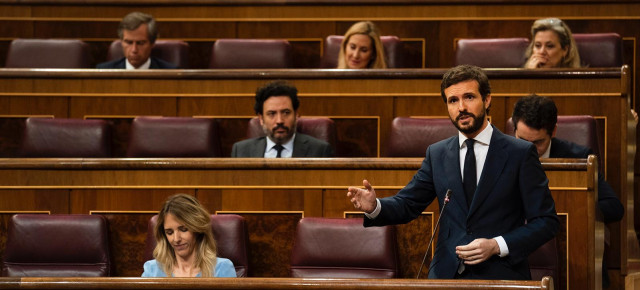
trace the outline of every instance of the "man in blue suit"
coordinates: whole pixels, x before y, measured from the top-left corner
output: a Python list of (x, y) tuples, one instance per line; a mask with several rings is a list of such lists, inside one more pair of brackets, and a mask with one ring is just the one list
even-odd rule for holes
[(363, 181), (364, 189), (351, 186), (346, 194), (356, 209), (364, 211), (366, 215), (364, 226), (377, 226), (406, 223), (417, 217), (436, 197), (442, 209), (446, 192), (451, 189), (453, 193), (445, 212), (441, 213), (441, 225), (434, 257), (431, 262), (429, 278), (444, 279), (490, 279), (527, 280), (531, 279), (528, 261), (529, 254), (556, 235), (559, 225), (554, 203), (548, 187), (548, 180), (540, 164), (535, 146), (528, 142), (505, 135), (487, 121), (486, 115), (491, 105), (490, 85), (487, 77), (479, 67), (463, 65), (451, 69), (444, 74), (441, 86), (441, 95), (447, 106), (450, 118), (459, 131), (458, 135), (431, 145), (428, 149), (421, 167), (407, 186), (394, 196), (378, 199), (373, 188), (367, 180)]
[(139, 12), (132, 12), (125, 16), (118, 26), (118, 35), (121, 41), (123, 53), (125, 57), (111, 61), (101, 63), (97, 65), (97, 69), (176, 69), (175, 65), (157, 58), (151, 57), (151, 52), (157, 38), (158, 32), (156, 22), (151, 15)]

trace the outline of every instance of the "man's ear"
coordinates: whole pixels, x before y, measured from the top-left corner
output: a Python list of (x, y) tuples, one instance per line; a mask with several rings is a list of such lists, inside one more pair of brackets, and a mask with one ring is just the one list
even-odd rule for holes
[(259, 120), (261, 126), (265, 126), (264, 125), (263, 115), (261, 114), (257, 114), (257, 116)]
[(491, 94), (488, 94), (485, 99), (485, 110), (488, 110), (490, 108), (491, 104)]
[(551, 135), (552, 138), (555, 137), (557, 129), (557, 124), (556, 124)]

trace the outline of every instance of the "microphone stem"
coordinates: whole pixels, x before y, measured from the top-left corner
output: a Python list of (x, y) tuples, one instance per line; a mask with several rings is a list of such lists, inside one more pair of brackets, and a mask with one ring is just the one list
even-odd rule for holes
[[(432, 235), (428, 244), (427, 250), (425, 252), (421, 265), (417, 274), (416, 279), (419, 279), (421, 272), (426, 261), (427, 256), (430, 249), (435, 236), (435, 234), (438, 229), (441, 219), (441, 218), (444, 213), (444, 211), (448, 202), (445, 202), (443, 205), (440, 216), (439, 216), (435, 227), (432, 233)], [(427, 277), (431, 269), (430, 266), (427, 272)]]

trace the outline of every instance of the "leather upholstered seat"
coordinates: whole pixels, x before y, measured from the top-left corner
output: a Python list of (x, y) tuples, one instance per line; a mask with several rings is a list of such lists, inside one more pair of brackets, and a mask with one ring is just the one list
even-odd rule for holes
[(386, 157), (425, 157), (426, 149), (432, 144), (456, 135), (458, 131), (448, 118), (419, 118), (397, 117), (392, 121), (390, 133), (387, 145), (387, 152)]
[(88, 45), (82, 41), (69, 39), (15, 39), (10, 43), (6, 59), (6, 68), (90, 68), (90, 57)]
[(203, 118), (175, 117), (138, 117), (133, 120), (130, 133), (129, 145), (127, 151), (127, 157), (220, 157), (220, 143), (218, 133), (218, 125), (213, 119)]
[(518, 68), (523, 66), (526, 60), (525, 54), (529, 43), (528, 38), (492, 38), (488, 39), (459, 39), (456, 44), (454, 65), (461, 65), (465, 64), (474, 65), (484, 68)]
[(18, 214), (11, 217), (2, 266), (2, 276), (19, 277), (91, 277), (110, 276), (111, 262), (109, 253), (107, 220), (99, 215), (57, 215), (35, 214)]
[(559, 289), (559, 262), (558, 251), (555, 237), (530, 254), (528, 259), (530, 267), (531, 276), (532, 280), (540, 281), (543, 277), (548, 276), (553, 278), (555, 289)]
[(209, 68), (230, 69), (249, 69), (270, 68), (274, 69), (281, 68), (293, 68), (292, 52), (290, 43), (286, 40), (282, 39), (218, 39), (213, 46)]
[(620, 67), (623, 63), (622, 40), (619, 34), (613, 33), (589, 33), (587, 34), (573, 34), (574, 39), (580, 56), (581, 64), (588, 67)]
[(111, 153), (111, 134), (108, 122), (101, 120), (93, 120), (71, 119), (28, 118), (25, 122), (25, 127), (20, 152), (20, 156), (26, 157), (110, 157)]
[(398, 257), (395, 232), (395, 228), (391, 226), (366, 228), (362, 226), (362, 218), (333, 219), (327, 218), (302, 218), (298, 224), (291, 259), (291, 276), (305, 278), (395, 278), (398, 274)]

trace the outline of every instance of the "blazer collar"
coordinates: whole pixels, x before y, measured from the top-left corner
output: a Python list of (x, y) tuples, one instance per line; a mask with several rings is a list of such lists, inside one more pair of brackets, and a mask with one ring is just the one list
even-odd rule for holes
[(456, 135), (448, 141), (444, 167), (446, 175), (448, 179), (448, 189), (451, 189), (453, 193), (451, 199), (452, 203), (457, 204), (463, 212), (468, 212), (468, 208), (466, 198), (462, 184), (462, 178), (459, 163), (460, 165), (460, 159), (459, 136)]
[(292, 157), (306, 157), (309, 149), (308, 140), (304, 134), (298, 133), (296, 133), (294, 141), (293, 152)]
[(266, 137), (261, 137), (256, 140), (256, 146), (253, 146), (251, 154), (252, 157), (264, 157), (267, 142), (266, 141)]

